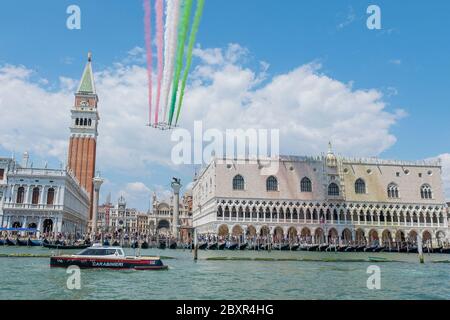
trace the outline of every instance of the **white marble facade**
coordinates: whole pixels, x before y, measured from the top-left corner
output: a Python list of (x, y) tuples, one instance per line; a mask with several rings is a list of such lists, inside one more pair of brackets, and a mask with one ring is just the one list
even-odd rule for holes
[(439, 162), (409, 162), (372, 159), (352, 159), (336, 157), (330, 149), (327, 155), (312, 157), (283, 156), (268, 161), (278, 163), (278, 172), (270, 176), (261, 173), (268, 163), (218, 159), (214, 159), (195, 179), (193, 190), (193, 224), (199, 234), (262, 235), (278, 235), (283, 238), (302, 236), (310, 236), (315, 242), (330, 236), (340, 241), (355, 241), (359, 238), (388, 241), (399, 239), (414, 241), (421, 237), (434, 243), (448, 240), (450, 235), (448, 226), (447, 209), (441, 175), (441, 166)]
[(28, 163), (28, 156), (25, 155), (21, 166), (14, 159), (0, 158), (0, 174), (3, 169), (3, 180), (0, 180), (0, 219), (2, 228), (37, 228), (38, 235), (44, 233), (85, 234), (89, 209), (89, 196), (69, 171), (64, 169), (33, 168)]

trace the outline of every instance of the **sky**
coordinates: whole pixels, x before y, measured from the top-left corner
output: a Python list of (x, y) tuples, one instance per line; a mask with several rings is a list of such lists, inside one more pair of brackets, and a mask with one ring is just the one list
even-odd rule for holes
[[(180, 126), (191, 130), (195, 120), (202, 120), (205, 128), (229, 129), (238, 128), (280, 128), (281, 153), (296, 155), (316, 155), (326, 151), (328, 141), (332, 141), (335, 151), (341, 155), (413, 160), (441, 157), (446, 194), (450, 200), (450, 89), (450, 44), (447, 37), (450, 27), (450, 2), (444, 0), (424, 1), (270, 0), (207, 0), (194, 54), (194, 64), (190, 74)], [(35, 167), (42, 166), (46, 160), (55, 168), (66, 159), (73, 95), (87, 59), (87, 51), (92, 51), (100, 114), (97, 167), (106, 181), (102, 188), (101, 201), (111, 192), (113, 201), (123, 194), (130, 205), (145, 211), (149, 206), (149, 195), (153, 192), (165, 197), (169, 195), (170, 180), (174, 176), (181, 177), (184, 186), (188, 186), (196, 169), (193, 165), (174, 165), (171, 160), (170, 132), (163, 132), (145, 127), (147, 115), (147, 86), (144, 44), (143, 6), (141, 0), (112, 0), (30, 1), (17, 0), (2, 3), (0, 13), (0, 109), (2, 120), (0, 128), (0, 156), (16, 155), (19, 159), (24, 151), (29, 151)], [(377, 4), (381, 10), (381, 30), (369, 30), (366, 25), (367, 6)], [(81, 10), (81, 30), (69, 30), (66, 26), (68, 5), (78, 5)]]

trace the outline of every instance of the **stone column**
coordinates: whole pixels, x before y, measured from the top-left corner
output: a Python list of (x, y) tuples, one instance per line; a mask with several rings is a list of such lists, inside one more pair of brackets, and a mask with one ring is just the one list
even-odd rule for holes
[(173, 215), (172, 232), (173, 236), (178, 239), (179, 221), (179, 193), (182, 185), (181, 184), (181, 179), (173, 178), (173, 180), (171, 184), (174, 194), (174, 206)]
[(104, 181), (103, 179), (98, 176), (93, 178), (94, 189), (93, 206), (93, 213), (91, 229), (92, 231), (92, 235), (96, 236), (95, 235), (97, 231), (97, 217), (99, 200), (99, 196), (100, 188)]

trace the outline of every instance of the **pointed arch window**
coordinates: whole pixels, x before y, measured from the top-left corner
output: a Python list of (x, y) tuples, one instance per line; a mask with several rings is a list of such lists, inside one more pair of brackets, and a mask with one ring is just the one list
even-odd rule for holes
[(236, 175), (233, 179), (233, 190), (244, 190), (245, 186), (245, 182), (244, 178), (240, 175)]
[(278, 183), (277, 179), (273, 176), (270, 176), (266, 181), (266, 190), (269, 191), (278, 191)]
[(304, 177), (301, 181), (300, 188), (301, 186), (301, 192), (312, 192), (312, 183), (310, 179), (306, 177)]
[(389, 183), (387, 190), (388, 198), (399, 198), (399, 191), (398, 187), (395, 183), (391, 183), (390, 185)]
[(364, 180), (360, 178), (356, 180), (355, 185), (355, 193), (358, 194), (365, 194), (366, 192), (366, 185)]
[(335, 183), (331, 183), (328, 187), (328, 195), (331, 196), (339, 196), (340, 194), (339, 186)]
[(426, 184), (425, 184), (423, 185), (422, 185), (420, 190), (421, 194), (421, 198), (424, 199), (431, 199), (433, 198), (432, 189), (430, 185)]

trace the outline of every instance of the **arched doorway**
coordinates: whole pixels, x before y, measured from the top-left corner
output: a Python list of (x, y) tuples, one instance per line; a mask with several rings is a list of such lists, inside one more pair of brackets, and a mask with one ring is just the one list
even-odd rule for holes
[(361, 229), (357, 229), (355, 235), (355, 240), (358, 245), (362, 245), (366, 243), (365, 235), (363, 230)]
[(376, 230), (372, 229), (369, 233), (369, 245), (378, 245), (379, 243), (379, 239), (378, 232)]
[(350, 230), (346, 228), (347, 229), (344, 229), (342, 233), (342, 237), (343, 243), (347, 245), (351, 243), (352, 239), (352, 234)]
[(296, 241), (297, 237), (297, 231), (295, 227), (290, 227), (288, 230), (288, 238), (292, 243), (292, 241)]
[(417, 237), (418, 235), (416, 231), (415, 230), (411, 230), (408, 235), (408, 242), (411, 244), (416, 244), (417, 242)]
[(426, 247), (432, 247), (432, 236), (430, 232), (426, 230), (425, 230), (422, 235), (423, 246), (424, 245)]
[(284, 237), (284, 232), (282, 228), (278, 226), (274, 229), (274, 238), (275, 242), (279, 242), (283, 241)]
[(256, 233), (256, 228), (253, 226), (251, 225), (247, 227), (247, 231), (246, 234), (247, 236), (252, 238), (256, 236), (257, 232)]
[(49, 233), (53, 231), (53, 221), (50, 219), (45, 219), (43, 222), (43, 227), (42, 229), (43, 233)]
[(23, 225), (19, 222), (17, 221), (12, 224), (12, 228), (21, 228), (22, 226)]
[(265, 226), (263, 226), (260, 231), (260, 236), (264, 237), (268, 237), (266, 236), (270, 235), (270, 231), (269, 227)]
[(158, 222), (157, 228), (157, 232), (160, 234), (168, 235), (170, 232), (170, 224), (168, 220), (163, 219)]
[(325, 243), (325, 239), (324, 232), (321, 228), (317, 228), (314, 235), (315, 241), (316, 244), (320, 244)]
[(402, 230), (398, 230), (396, 233), (395, 238), (396, 243), (400, 243), (401, 244), (405, 242), (405, 234)]
[(339, 235), (336, 229), (335, 228), (331, 228), (328, 233), (328, 239), (330, 244), (338, 244), (339, 242)]
[(387, 247), (390, 247), (392, 243), (392, 236), (390, 231), (388, 230), (384, 230), (382, 234), (382, 244)]
[(243, 234), (243, 230), (241, 226), (239, 225), (235, 225), (232, 229), (232, 235), (237, 237), (238, 236), (244, 235)]
[(302, 229), (300, 234), (301, 238), (301, 241), (308, 243), (311, 243), (312, 239), (311, 236), (311, 232), (309, 228), (305, 227), (303, 228)]
[(227, 237), (229, 233), (229, 229), (228, 226), (224, 224), (225, 225), (221, 225), (218, 230), (218, 236), (221, 237)]

